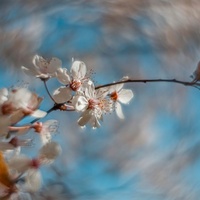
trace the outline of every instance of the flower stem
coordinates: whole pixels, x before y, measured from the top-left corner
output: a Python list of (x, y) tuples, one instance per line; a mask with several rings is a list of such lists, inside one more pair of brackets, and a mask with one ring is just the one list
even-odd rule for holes
[(51, 93), (50, 93), (46, 83), (46, 80), (43, 80), (44, 85), (47, 92), (50, 98), (51, 98), (54, 103), (56, 103), (52, 96), (51, 97)]

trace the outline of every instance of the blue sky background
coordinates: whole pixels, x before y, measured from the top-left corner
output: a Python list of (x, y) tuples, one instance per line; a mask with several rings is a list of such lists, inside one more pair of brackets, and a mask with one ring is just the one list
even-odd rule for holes
[[(199, 48), (200, 36), (195, 14), (189, 14), (184, 10), (188, 10), (196, 14), (196, 7), (200, 5), (193, 0), (189, 5), (179, 1), (161, 1), (157, 4), (149, 0), (147, 5), (142, 1), (72, 1), (20, 1), (1, 1), (0, 6), (0, 71), (0, 87), (9, 87), (29, 82), (31, 89), (45, 98), (40, 108), (46, 110), (53, 105), (49, 98), (40, 81), (23, 75), (20, 70), (20, 66), (32, 67), (32, 56), (38, 54), (46, 58), (57, 57), (61, 59), (64, 67), (70, 68), (72, 58), (79, 59), (86, 63), (88, 70), (93, 70), (92, 78), (97, 85), (116, 81), (127, 75), (134, 79), (173, 78), (185, 81), (189, 81), (199, 59)], [(42, 191), (52, 184), (62, 185), (63, 189), (56, 199), (88, 200), (92, 199), (99, 200), (113, 199), (118, 200), (185, 200), (195, 200), (199, 198), (200, 175), (199, 171), (200, 163), (200, 138), (199, 134), (200, 126), (200, 106), (199, 102), (200, 91), (194, 88), (168, 83), (136, 83), (125, 85), (125, 88), (131, 88), (135, 94), (134, 98), (128, 106), (122, 106), (126, 117), (123, 122), (117, 118), (115, 113), (105, 116), (101, 128), (93, 130), (89, 127), (82, 129), (77, 126), (78, 113), (53, 112), (44, 119), (59, 119), (59, 133), (53, 138), (61, 144), (63, 151), (62, 155), (52, 167), (43, 167), (42, 172), (44, 181)], [(37, 154), (37, 137), (35, 137), (35, 146), (22, 150), (31, 156)], [(55, 80), (49, 80), (48, 85), (52, 92), (60, 84)]]

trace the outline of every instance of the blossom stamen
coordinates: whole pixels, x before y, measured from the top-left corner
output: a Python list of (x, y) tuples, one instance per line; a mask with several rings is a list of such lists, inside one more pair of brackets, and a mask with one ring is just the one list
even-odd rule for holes
[(80, 88), (81, 84), (82, 84), (80, 80), (73, 80), (70, 84), (70, 88), (74, 91), (76, 91)]
[(117, 101), (118, 97), (118, 93), (115, 91), (110, 94), (110, 98), (114, 101)]

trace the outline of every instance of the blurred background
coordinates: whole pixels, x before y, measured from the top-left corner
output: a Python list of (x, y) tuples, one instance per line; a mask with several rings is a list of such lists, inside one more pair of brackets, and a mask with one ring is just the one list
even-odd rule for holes
[[(0, 87), (7, 87), (28, 83), (31, 89), (45, 98), (40, 109), (47, 110), (53, 105), (40, 81), (26, 76), (20, 70), (20, 66), (33, 67), (32, 61), (33, 55), (38, 54), (46, 58), (57, 57), (63, 61), (63, 67), (70, 69), (72, 58), (81, 60), (86, 63), (87, 68), (92, 71), (92, 79), (97, 84), (103, 84), (116, 81), (127, 75), (133, 79), (174, 78), (185, 81), (191, 81), (190, 76), (195, 69), (200, 57), (200, 28), (199, 24), (200, 14), (200, 0), (79, 0), (75, 1), (65, 0), (50, 1), (28, 0), (0, 0)], [(43, 181), (43, 187), (40, 192), (32, 195), (33, 199), (84, 200), (176, 200), (198, 200), (200, 195), (200, 121), (200, 91), (194, 88), (170, 83), (132, 83), (124, 86), (133, 90), (135, 97), (128, 106), (122, 106), (126, 117), (123, 122), (117, 118), (115, 113), (105, 116), (104, 121), (99, 129), (93, 130), (89, 127), (82, 129), (77, 125), (78, 113), (55, 111), (42, 120), (59, 119), (59, 132), (53, 139), (61, 144), (63, 153), (57, 161), (50, 167), (42, 167)], [(60, 84), (55, 80), (49, 80), (48, 85), (52, 92)], [(23, 149), (26, 154), (34, 155), (38, 153), (34, 147)], [(35, 141), (37, 147), (37, 137)]]

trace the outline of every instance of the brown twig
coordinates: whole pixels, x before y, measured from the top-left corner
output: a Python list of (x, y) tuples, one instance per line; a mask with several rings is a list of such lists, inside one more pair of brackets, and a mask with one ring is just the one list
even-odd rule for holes
[(167, 82), (181, 84), (185, 86), (190, 86), (200, 89), (197, 86), (199, 85), (195, 82), (194, 81), (190, 82), (185, 81), (181, 81), (174, 79), (145, 79), (135, 80), (131, 79), (127, 79), (125, 80), (124, 80), (116, 82), (106, 84), (94, 87), (96, 88), (94, 89), (98, 89), (106, 87), (115, 85), (119, 84), (128, 83), (143, 83), (158, 82)]

